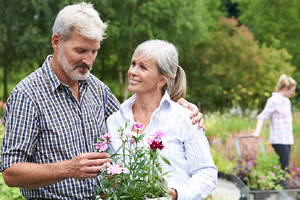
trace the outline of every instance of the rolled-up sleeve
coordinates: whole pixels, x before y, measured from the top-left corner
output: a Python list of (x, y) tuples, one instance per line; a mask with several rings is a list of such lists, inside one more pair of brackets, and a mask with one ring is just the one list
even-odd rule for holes
[(19, 162), (27, 162), (30, 155), (34, 147), (37, 140), (37, 136), (39, 128), (38, 127), (37, 115), (35, 107), (30, 99), (24, 94), (20, 92), (12, 93), (6, 104), (6, 110), (4, 118), (4, 122), (5, 132), (2, 144), (1, 151), (1, 162), (0, 171), (2, 172), (7, 168)]
[(257, 117), (257, 119), (263, 119), (264, 121), (268, 119), (269, 117), (270, 119), (270, 117), (275, 110), (276, 112), (276, 104), (272, 99), (268, 99), (268, 100), (264, 109)]

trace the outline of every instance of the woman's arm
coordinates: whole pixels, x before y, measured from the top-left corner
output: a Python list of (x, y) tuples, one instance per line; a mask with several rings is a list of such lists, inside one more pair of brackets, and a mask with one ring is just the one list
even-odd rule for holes
[(190, 179), (174, 178), (170, 183), (170, 187), (177, 190), (178, 199), (183, 200), (190, 200), (199, 197), (202, 199), (208, 196), (209, 193), (216, 187), (217, 179), (217, 169), (214, 164), (212, 157), (210, 153), (210, 147), (204, 132), (195, 125), (191, 125), (191, 123), (186, 122), (181, 125), (181, 132), (187, 134), (184, 143), (185, 154), (186, 162), (188, 162), (188, 167), (187, 172), (190, 176)]
[(256, 128), (255, 132), (251, 134), (255, 137), (259, 137), (261, 132), (262, 127), (264, 123), (264, 120), (261, 118), (260, 117), (257, 121)]

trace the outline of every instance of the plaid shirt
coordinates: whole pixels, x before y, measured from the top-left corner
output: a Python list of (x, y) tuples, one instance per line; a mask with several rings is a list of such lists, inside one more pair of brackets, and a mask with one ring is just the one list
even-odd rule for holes
[[(7, 102), (4, 119), (5, 133), (2, 146), (2, 155), (0, 161), (0, 172), (19, 162), (29, 162), (41, 164), (57, 162), (71, 159), (81, 154), (94, 151), (93, 143), (95, 143), (102, 133), (107, 130), (106, 123), (106, 119), (113, 113), (119, 109), (119, 103), (108, 87), (94, 76), (90, 74), (86, 81), (79, 81), (80, 99), (80, 103), (76, 100), (68, 86), (60, 82), (56, 76), (50, 65), (51, 54), (45, 61), (42, 67), (38, 69), (18, 84), (13, 90)], [(35, 198), (62, 199), (93, 199), (95, 194), (95, 186), (100, 184), (99, 178), (92, 178), (81, 180), (70, 178), (54, 184), (40, 188), (35, 189), (27, 188), (20, 188), (21, 192), (26, 199)]]
[[(202, 129), (198, 128), (198, 124), (192, 125), (192, 122), (189, 116), (191, 111), (181, 106), (177, 103), (173, 102), (167, 92), (166, 92), (161, 101), (159, 107), (153, 113), (151, 117), (150, 122), (143, 132), (148, 134), (143, 139), (148, 138), (152, 134), (159, 129), (163, 131), (166, 135), (163, 139), (163, 143), (167, 148), (161, 151), (162, 155), (168, 158), (172, 166), (167, 165), (165, 162), (161, 161), (162, 169), (162, 174), (171, 171), (170, 176), (165, 177), (168, 183), (168, 187), (177, 189), (178, 195), (178, 199), (181, 200), (203, 199), (216, 187), (217, 179), (217, 169), (215, 166), (211, 155), (208, 141)], [(134, 118), (132, 112), (132, 107), (136, 100), (136, 95), (134, 95), (123, 103), (120, 110), (109, 117), (107, 121), (108, 131), (113, 137), (113, 149), (116, 150), (122, 145), (117, 129), (124, 126), (126, 121), (129, 125), (125, 131), (130, 133), (134, 123)], [(148, 144), (145, 140), (143, 144)]]
[(282, 95), (275, 92), (271, 94), (273, 96), (269, 98), (264, 109), (261, 114), (257, 115), (257, 119), (261, 118), (265, 120), (269, 118), (271, 119), (270, 130), (269, 129), (270, 135), (268, 141), (271, 144), (285, 144), (289, 145), (294, 143), (293, 132), (292, 121), (292, 117), (291, 104), (290, 100)]

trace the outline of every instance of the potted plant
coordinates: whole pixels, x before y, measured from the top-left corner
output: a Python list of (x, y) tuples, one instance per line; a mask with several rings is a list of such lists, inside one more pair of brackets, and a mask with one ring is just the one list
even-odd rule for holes
[(234, 169), (235, 174), (248, 186), (251, 191), (253, 191), (254, 198), (265, 198), (270, 194), (260, 192), (258, 191), (265, 190), (282, 190), (283, 188), (282, 184), (290, 175), (285, 171), (280, 168), (280, 164), (278, 155), (274, 153), (263, 153), (259, 154), (255, 160), (246, 162), (238, 161), (237, 165)]
[(165, 198), (170, 199), (167, 190), (168, 189), (167, 184), (163, 177), (169, 173), (162, 174), (162, 167), (159, 161), (160, 158), (169, 165), (171, 165), (167, 158), (163, 157), (159, 152), (165, 148), (162, 142), (162, 138), (165, 134), (159, 130), (152, 134), (147, 140), (147, 145), (143, 144), (146, 133), (138, 134), (139, 131), (143, 129), (143, 125), (139, 123), (135, 123), (135, 127), (138, 132), (125, 133), (125, 130), (128, 124), (125, 124), (125, 128), (120, 127), (118, 131), (122, 144), (119, 149), (112, 149), (111, 145), (113, 139), (109, 133), (105, 133), (99, 140), (98, 143), (94, 144), (96, 151), (112, 153), (111, 158), (113, 163), (106, 163), (104, 169), (99, 174), (101, 181), (102, 188), (97, 188), (97, 192), (102, 200), (118, 199), (123, 199), (138, 200), (151, 199), (155, 198), (163, 200)]

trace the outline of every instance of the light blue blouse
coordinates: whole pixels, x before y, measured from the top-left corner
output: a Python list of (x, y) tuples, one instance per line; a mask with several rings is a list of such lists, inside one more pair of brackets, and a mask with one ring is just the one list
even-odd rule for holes
[[(166, 92), (161, 101), (159, 106), (152, 115), (148, 126), (142, 132), (148, 134), (143, 138), (147, 138), (152, 134), (158, 130), (162, 130), (166, 135), (163, 139), (163, 144), (168, 147), (162, 150), (161, 154), (169, 159), (172, 166), (168, 165), (162, 161), (163, 173), (170, 171), (172, 171), (171, 176), (165, 178), (168, 182), (168, 187), (176, 189), (178, 194), (178, 200), (204, 199), (211, 191), (215, 189), (217, 181), (217, 169), (214, 163), (211, 155), (208, 141), (203, 130), (199, 128), (197, 124), (193, 125), (189, 116), (191, 111), (172, 101), (167, 92)], [(124, 131), (130, 133), (134, 124), (134, 120), (132, 112), (132, 107), (136, 100), (136, 95), (134, 95), (123, 103), (120, 110), (110, 116), (107, 121), (108, 132), (113, 136), (113, 145), (114, 149), (118, 149), (121, 144), (121, 140), (115, 139), (119, 137), (117, 129), (125, 126), (125, 122), (127, 122), (129, 127)]]

